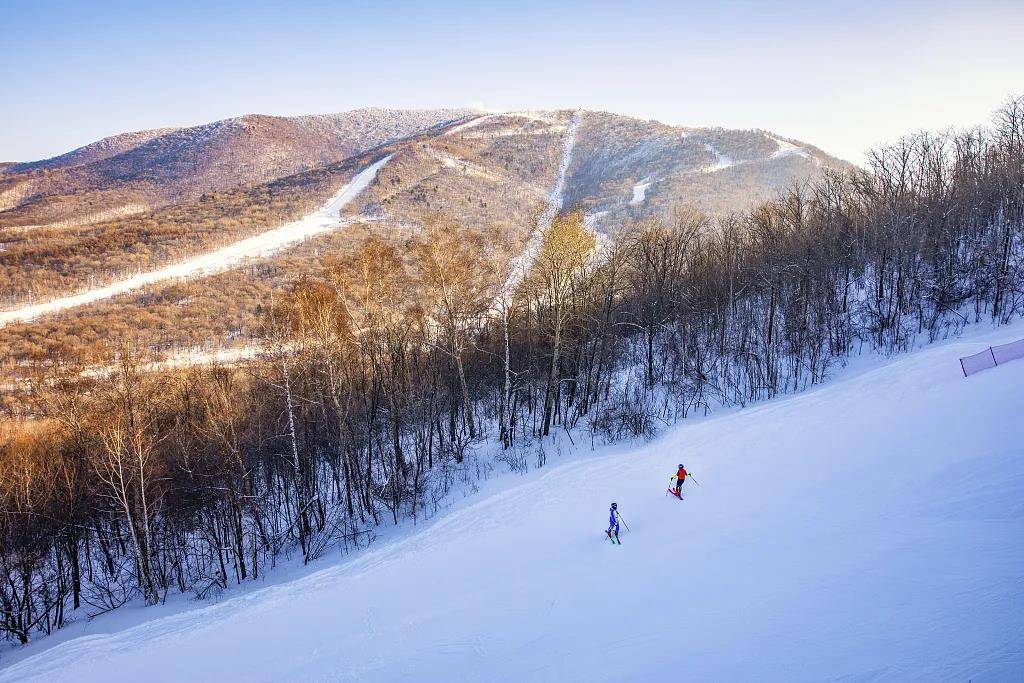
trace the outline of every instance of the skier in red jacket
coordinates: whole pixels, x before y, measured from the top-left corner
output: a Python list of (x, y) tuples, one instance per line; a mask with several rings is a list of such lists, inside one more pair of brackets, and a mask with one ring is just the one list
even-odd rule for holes
[(687, 472), (683, 464), (679, 463), (676, 475), (675, 492), (676, 497), (681, 497), (681, 488), (687, 475)]

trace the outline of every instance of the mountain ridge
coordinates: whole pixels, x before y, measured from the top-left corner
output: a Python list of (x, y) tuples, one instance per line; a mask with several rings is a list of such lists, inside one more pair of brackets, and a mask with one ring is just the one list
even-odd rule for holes
[(258, 114), (234, 117), (192, 127), (145, 130), (110, 136), (50, 159), (8, 165), (0, 174), (0, 227), (38, 228), (51, 226), (66, 227), (103, 221), (111, 213), (131, 206), (130, 214), (200, 197), (203, 193), (269, 181), (305, 170), (339, 161), (376, 146), (422, 132), (440, 124), (465, 117), (468, 110), (390, 110), (377, 108), (327, 115), (279, 117)]

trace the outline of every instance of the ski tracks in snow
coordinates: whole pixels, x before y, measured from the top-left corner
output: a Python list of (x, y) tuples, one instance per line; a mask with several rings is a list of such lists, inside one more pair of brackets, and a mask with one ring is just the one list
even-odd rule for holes
[(161, 281), (213, 274), (234, 268), (247, 260), (271, 256), (288, 247), (320, 234), (337, 228), (344, 224), (341, 218), (341, 210), (362, 193), (372, 182), (381, 168), (391, 160), (391, 154), (364, 168), (343, 188), (316, 211), (279, 227), (196, 257), (159, 269), (138, 274), (105, 286), (42, 303), (0, 312), (0, 327), (16, 321), (25, 321), (124, 294)]

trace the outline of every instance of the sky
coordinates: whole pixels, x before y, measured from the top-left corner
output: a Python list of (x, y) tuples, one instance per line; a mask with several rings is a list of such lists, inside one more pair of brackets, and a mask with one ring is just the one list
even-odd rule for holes
[(816, 145), (842, 158), (860, 163), (867, 148), (919, 130), (983, 124), (1006, 97), (1024, 94), (1024, 1), (944, 2), (777, 0), (773, 2), (491, 1), (260, 2), (206, 1), (138, 2), (0, 0), (0, 161), (43, 159), (119, 132), (169, 126), (188, 126), (248, 113), (291, 115), (335, 112), (367, 106), (418, 108), (474, 106), (493, 110), (559, 108), (599, 109), (682, 125), (762, 128)]

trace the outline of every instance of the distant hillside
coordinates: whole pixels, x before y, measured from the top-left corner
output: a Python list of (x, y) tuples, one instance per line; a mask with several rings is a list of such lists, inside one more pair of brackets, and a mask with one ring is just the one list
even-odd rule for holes
[[(827, 169), (847, 169), (853, 166), (809, 144), (776, 136), (766, 131), (676, 127), (603, 112), (581, 111), (564, 192), (563, 208), (578, 206), (586, 210), (591, 225), (599, 229), (650, 216), (667, 215), (675, 208), (685, 206), (713, 214), (738, 211), (775, 197), (780, 191), (806, 182)], [(382, 220), (406, 226), (418, 223), (425, 215), (444, 213), (475, 227), (527, 226), (551, 189), (563, 136), (573, 111), (499, 113), (478, 116), (439, 135), (420, 142), (391, 164), (391, 169), (402, 169), (401, 177), (384, 187), (378, 185), (376, 203), (367, 210)]]
[[(545, 207), (581, 207), (594, 230), (609, 233), (648, 217), (669, 215), (680, 206), (715, 213), (740, 211), (820, 174), (824, 169), (850, 166), (811, 145), (760, 131), (676, 127), (600, 112), (562, 110), (481, 114), (456, 110), (409, 112), (364, 110), (335, 116), (282, 118), (255, 116), (134, 138), (118, 136), (39, 164), (50, 165), (0, 175), (0, 185), (20, 176), (68, 178), (86, 172), (109, 178), (84, 195), (95, 201), (108, 196), (124, 201), (132, 187), (160, 187), (162, 207), (151, 211), (143, 199), (137, 216), (106, 215), (92, 223), (32, 228), (4, 227), (34, 211), (54, 211), (66, 198), (58, 195), (38, 198), (0, 215), (0, 310), (49, 301), (195, 257), (290, 222), (322, 205), (360, 170), (386, 154), (391, 158), (368, 187), (343, 210), (340, 228), (233, 271), (155, 284), (133, 293), (2, 328), (0, 339), (10, 358), (50, 355), (128, 335), (153, 348), (171, 351), (185, 346), (245, 343), (271, 290), (323, 271), (325, 259), (346, 257), (371, 237), (406, 246), (432, 217), (446, 218), (489, 236), (494, 253), (516, 254), (524, 249)], [(553, 202), (552, 193), (561, 164), (567, 169), (562, 195)], [(575, 113), (578, 125), (566, 159), (568, 131)], [(279, 178), (252, 180), (289, 168), (299, 170)]]
[(567, 186), (566, 204), (583, 206), (596, 225), (667, 212), (674, 207), (685, 205), (710, 213), (737, 211), (774, 197), (780, 190), (813, 178), (824, 168), (852, 168), (849, 164), (803, 142), (781, 138), (765, 131), (678, 127), (601, 112), (586, 112), (581, 121), (573, 164)]
[(158, 129), (124, 133), (108, 137), (58, 156), (38, 161), (15, 163), (5, 170), (10, 173), (24, 173), (36, 170), (68, 168), (99, 161), (130, 151), (156, 138), (176, 132), (180, 128), (162, 128)]
[(437, 125), (467, 116), (468, 110), (412, 110), (364, 109), (334, 115), (283, 117), (249, 115), (189, 128), (152, 130), (113, 136), (52, 159), (12, 165), (0, 171), (0, 227), (65, 227), (109, 220), (200, 197), (204, 193), (270, 181), (293, 173), (333, 163), (385, 143), (427, 130)]

